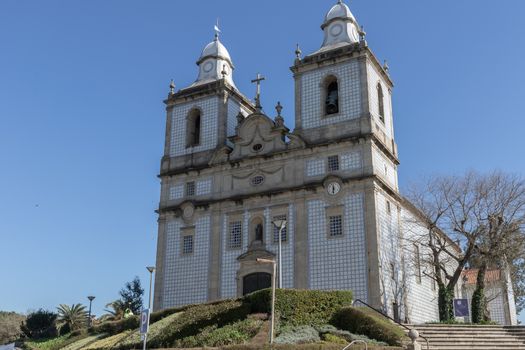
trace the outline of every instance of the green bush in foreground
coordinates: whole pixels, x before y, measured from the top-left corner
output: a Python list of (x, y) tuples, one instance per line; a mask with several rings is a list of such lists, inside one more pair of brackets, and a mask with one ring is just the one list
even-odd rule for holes
[(217, 328), (214, 326), (207, 327), (200, 333), (194, 336), (188, 337), (176, 342), (176, 346), (188, 348), (204, 346), (216, 347), (221, 346), (246, 343), (256, 335), (262, 325), (262, 321), (249, 318), (242, 321), (239, 321), (221, 328)]
[(310, 326), (305, 325), (301, 326), (294, 326), (283, 329), (277, 338), (275, 338), (275, 343), (280, 344), (301, 344), (319, 342), (321, 339), (317, 330)]
[(197, 335), (204, 329), (211, 326), (219, 328), (232, 323), (246, 319), (250, 312), (250, 305), (246, 304), (242, 299), (237, 300), (228, 300), (212, 304), (203, 304), (190, 307), (184, 311), (183, 315), (174, 319), (172, 323), (167, 326), (161, 334), (153, 339), (149, 343), (152, 348), (166, 348), (174, 346), (177, 340)]
[[(324, 291), (306, 290), (278, 289), (276, 292), (276, 305), (275, 303), (276, 314), (279, 315), (279, 322), (282, 327), (307, 325), (316, 326), (327, 324), (335, 313), (335, 312), (343, 307), (351, 306), (352, 302), (353, 296), (351, 291)], [(260, 312), (269, 313), (271, 308), (271, 289), (264, 289), (245, 296), (245, 299), (251, 306), (253, 313)]]
[(338, 328), (344, 330), (354, 333), (365, 335), (370, 338), (378, 340), (394, 346), (401, 346), (405, 336), (402, 330), (388, 320), (377, 314), (373, 314), (361, 308), (347, 307), (336, 312), (330, 323)]

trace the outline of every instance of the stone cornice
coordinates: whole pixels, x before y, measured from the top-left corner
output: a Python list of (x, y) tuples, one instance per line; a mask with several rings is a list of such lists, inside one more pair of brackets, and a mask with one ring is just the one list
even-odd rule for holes
[[(184, 204), (189, 202), (196, 208), (206, 208), (215, 203), (228, 201), (233, 202), (240, 202), (253, 197), (258, 197), (273, 196), (288, 192), (292, 192), (306, 190), (312, 191), (319, 187), (322, 187), (325, 181), (325, 178), (319, 180), (311, 181), (298, 186), (254, 192), (249, 194), (238, 195), (211, 200), (203, 200), (185, 201)], [(358, 176), (355, 176), (342, 179), (343, 183), (358, 181), (369, 179), (379, 178), (375, 175), (362, 175)], [(159, 208), (156, 212), (162, 214), (172, 212), (180, 212), (182, 203), (181, 204)]]

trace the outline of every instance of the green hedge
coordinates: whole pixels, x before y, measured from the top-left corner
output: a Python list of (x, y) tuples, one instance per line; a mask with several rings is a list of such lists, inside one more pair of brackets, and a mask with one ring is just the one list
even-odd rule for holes
[(394, 346), (401, 346), (403, 341), (405, 338), (404, 332), (396, 325), (387, 319), (372, 311), (370, 312), (362, 308), (347, 307), (341, 309), (335, 313), (330, 323), (340, 329), (346, 330), (350, 332), (365, 335), (372, 339), (378, 340)]
[[(275, 307), (276, 313), (279, 317), (281, 326), (296, 326), (305, 325), (318, 326), (328, 323), (337, 310), (352, 305), (353, 295), (351, 291), (324, 291), (306, 290), (278, 289), (276, 292), (276, 302)], [(269, 313), (271, 310), (271, 289), (264, 289), (245, 296), (245, 299), (251, 306), (252, 313), (260, 312)]]
[[(250, 312), (250, 305), (241, 300), (229, 300), (208, 304), (195, 305), (187, 308), (180, 317), (176, 317), (170, 324), (166, 326), (163, 332), (147, 343), (153, 348), (167, 348), (175, 346), (178, 340), (197, 335), (206, 327), (214, 327), (219, 328), (232, 323), (246, 319)], [(141, 344), (134, 344), (135, 346), (128, 344), (127, 349), (139, 346)]]

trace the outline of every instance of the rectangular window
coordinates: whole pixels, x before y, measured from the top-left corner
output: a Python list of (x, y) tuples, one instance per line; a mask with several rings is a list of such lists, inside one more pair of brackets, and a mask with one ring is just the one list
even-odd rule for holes
[(193, 235), (187, 235), (183, 236), (183, 248), (182, 250), (183, 254), (189, 254), (193, 253)]
[(233, 221), (235, 222), (230, 222), (229, 227), (229, 248), (232, 249), (236, 249), (241, 248), (242, 240), (242, 226), (241, 221)]
[(335, 216), (329, 216), (329, 236), (332, 237), (342, 236), (343, 235), (342, 222), (342, 217), (341, 215), (337, 215)]
[(386, 209), (388, 214), (390, 215), (391, 213), (391, 203), (388, 201), (386, 201)]
[(337, 155), (333, 156), (329, 156), (328, 159), (328, 167), (329, 171), (337, 171), (340, 169), (339, 164), (339, 156)]
[(189, 197), (194, 196), (195, 194), (195, 182), (191, 181), (193, 182), (190, 182), (186, 183), (186, 196)]
[(421, 265), (420, 254), (419, 244), (414, 244), (414, 259), (415, 271), (416, 281), (417, 283), (421, 283), (422, 279)]
[[(279, 240), (279, 228), (274, 225), (273, 226), (273, 242), (278, 244)], [(286, 242), (287, 240), (287, 230), (288, 222), (283, 229), (282, 231), (281, 242)], [(278, 215), (273, 217), (273, 221), (278, 220), (286, 220), (287, 217), (284, 213), (284, 215)]]

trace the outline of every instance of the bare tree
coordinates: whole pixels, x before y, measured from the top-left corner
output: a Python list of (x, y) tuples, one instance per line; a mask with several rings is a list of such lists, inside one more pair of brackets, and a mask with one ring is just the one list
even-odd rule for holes
[(521, 177), (496, 172), (485, 176), (480, 176), (477, 190), (481, 196), (481, 200), (476, 210), (476, 219), (480, 229), (480, 234), (476, 243), (475, 250), (476, 259), (472, 259), (472, 265), (478, 267), (476, 286), (472, 300), (472, 321), (477, 324), (489, 319), (487, 306), (488, 302), (485, 296), (485, 276), (488, 268), (497, 267), (506, 271), (509, 261), (508, 253), (513, 261), (519, 258), (525, 244), (522, 228), (525, 222), (525, 181)]
[[(430, 253), (426, 262), (432, 268), (433, 272), (425, 274), (430, 278), (434, 279), (438, 287), (439, 316), (441, 321), (448, 321), (453, 319), (453, 304), (454, 290), (475, 249), (478, 238), (481, 232), (476, 219), (476, 211), (480, 204), (482, 197), (478, 190), (479, 181), (477, 173), (467, 173), (464, 177), (444, 176), (432, 177), (420, 185), (412, 188), (409, 192), (407, 206), (413, 205), (418, 214), (418, 224), (424, 228), (424, 234), (412, 235), (417, 243), (427, 248)], [(460, 244), (463, 249), (458, 249)]]
[[(447, 321), (453, 319), (453, 295), (464, 268), (476, 262), (479, 269), (476, 292), (473, 299), (482, 307), (485, 301), (483, 292), (486, 269), (494, 265), (498, 266), (518, 260), (523, 262), (524, 241), (521, 229), (524, 223), (525, 213), (525, 184), (522, 178), (497, 172), (487, 175), (470, 172), (461, 177), (453, 176), (432, 177), (409, 192), (407, 205), (413, 205), (418, 213), (418, 225), (424, 227), (424, 234), (412, 235), (414, 241), (427, 248), (430, 253), (426, 262), (432, 268), (432, 272), (425, 275), (435, 280), (439, 289), (439, 299), (440, 321)], [(474, 321), (479, 320), (477, 313)]]

